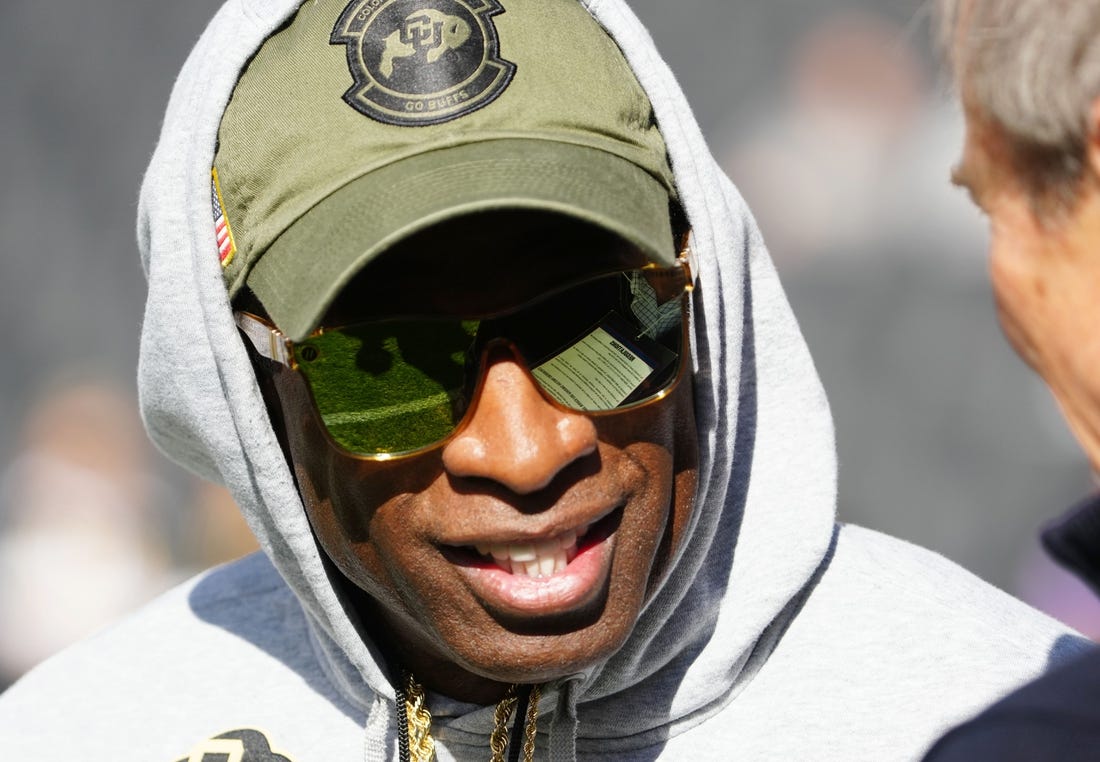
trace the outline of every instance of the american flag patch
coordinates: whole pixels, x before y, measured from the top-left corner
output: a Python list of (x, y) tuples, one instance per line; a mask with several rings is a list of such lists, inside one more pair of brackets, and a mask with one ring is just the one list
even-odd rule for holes
[(215, 231), (220, 261), (223, 267), (228, 267), (237, 251), (229, 222), (224, 212), (219, 182), (216, 168), (212, 170), (212, 203)]

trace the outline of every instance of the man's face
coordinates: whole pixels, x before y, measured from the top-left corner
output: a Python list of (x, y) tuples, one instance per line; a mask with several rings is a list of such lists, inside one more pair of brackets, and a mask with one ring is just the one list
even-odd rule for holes
[(1100, 197), (1095, 180), (1087, 177), (1078, 191), (1076, 204), (1068, 210), (1038, 214), (1034, 198), (1013, 173), (1007, 137), (972, 105), (964, 103), (967, 129), (963, 158), (954, 172), (954, 182), (966, 188), (977, 205), (987, 214), (990, 228), (990, 273), (1000, 321), (1008, 340), (1024, 360), (1043, 377), (1053, 391), (1074, 433), (1090, 455), (1094, 468), (1100, 468), (1100, 336), (1095, 329), (1100, 323)]
[[(357, 603), (365, 628), (429, 688), (463, 699), (487, 703), (499, 697), (502, 682), (541, 682), (574, 673), (612, 654), (624, 643), (649, 595), (681, 541), (694, 500), (697, 452), (690, 377), (659, 403), (596, 418), (558, 408), (542, 396), (515, 353), (499, 347), (482, 371), (481, 393), (459, 433), (440, 448), (388, 462), (364, 461), (337, 450), (321, 431), (301, 375), (284, 369), (273, 377), (278, 400), (268, 400), (283, 422), (283, 439), (314, 530), (327, 555), (365, 597)], [(509, 295), (539, 290), (561, 276), (600, 266), (598, 258), (558, 231), (532, 230), (527, 237), (493, 236), (484, 224), (466, 229), (459, 225), (419, 237), (370, 267), (331, 312), (340, 321), (366, 303), (381, 314), (407, 300), (440, 312), (475, 310)], [(552, 271), (545, 251), (525, 256), (525, 241), (557, 249)], [(599, 255), (624, 264), (622, 252), (606, 251)], [(456, 242), (462, 248), (479, 256), (455, 255)]]

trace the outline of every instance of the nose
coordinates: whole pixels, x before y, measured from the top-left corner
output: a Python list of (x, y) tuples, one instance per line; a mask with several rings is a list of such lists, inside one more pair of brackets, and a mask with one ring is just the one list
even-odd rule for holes
[(498, 482), (517, 494), (529, 494), (548, 486), (557, 474), (572, 462), (594, 452), (597, 446), (596, 426), (587, 415), (557, 408), (543, 397), (533, 380), (515, 358), (506, 352), (495, 352), (488, 359), (480, 395), (464, 429), (443, 448), (442, 457), (445, 469), (454, 476), (486, 478)]

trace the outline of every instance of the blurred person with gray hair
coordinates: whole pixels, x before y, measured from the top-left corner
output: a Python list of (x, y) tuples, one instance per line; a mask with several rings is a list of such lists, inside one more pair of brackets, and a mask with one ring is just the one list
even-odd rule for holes
[[(1018, 353), (1047, 383), (1095, 472), (1100, 473), (1100, 333), (1096, 329), (1100, 311), (1100, 69), (1100, 0), (939, 0), (944, 40), (965, 114), (967, 129), (963, 155), (952, 177), (988, 216), (991, 232), (989, 264), (999, 318), (1007, 338)], [(942, 739), (926, 758), (932, 760), (1100, 760), (1100, 652), (1094, 651), (1015, 692)], [(1100, 592), (1100, 496), (1095, 495), (1043, 530), (1042, 542), (1050, 554)]]

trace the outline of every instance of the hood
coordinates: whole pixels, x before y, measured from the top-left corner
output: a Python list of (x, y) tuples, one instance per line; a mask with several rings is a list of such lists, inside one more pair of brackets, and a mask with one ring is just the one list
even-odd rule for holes
[[(698, 493), (690, 530), (666, 580), (648, 604), (627, 644), (608, 660), (547, 690), (553, 758), (569, 758), (580, 748), (612, 750), (647, 746), (705, 720), (735, 698), (769, 654), (826, 557), (833, 530), (835, 507), (835, 452), (831, 418), (820, 382), (754, 222), (742, 198), (713, 160), (684, 96), (642, 25), (623, 0), (593, 0), (583, 4), (619, 45), (651, 101), (667, 146), (679, 195), (693, 229), (699, 284), (694, 292), (692, 357), (700, 455)], [(160, 139), (142, 186), (137, 234), (149, 289), (142, 335), (139, 381), (143, 416), (151, 437), (168, 456), (200, 475), (229, 488), (261, 545), (307, 612), (334, 684), (368, 714), (368, 726), (391, 722), (394, 692), (371, 644), (365, 643), (330, 580), (235, 325), (220, 268), (211, 213), (210, 174), (220, 118), (242, 68), (266, 38), (294, 13), (301, 0), (228, 0), (205, 31), (174, 85)], [(476, 711), (453, 721), (453, 733), (474, 732), (484, 724)]]

